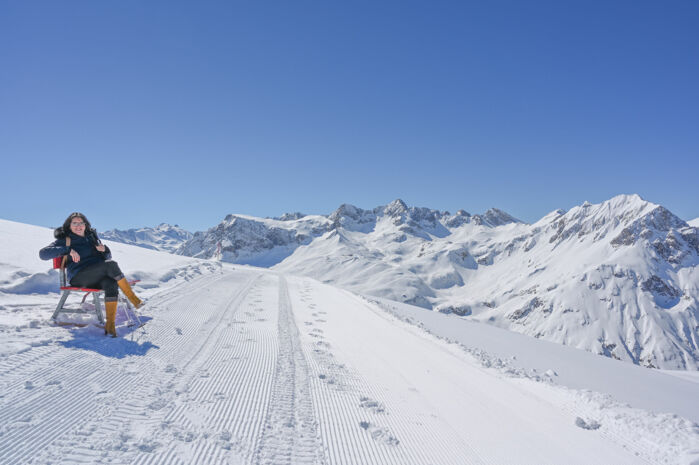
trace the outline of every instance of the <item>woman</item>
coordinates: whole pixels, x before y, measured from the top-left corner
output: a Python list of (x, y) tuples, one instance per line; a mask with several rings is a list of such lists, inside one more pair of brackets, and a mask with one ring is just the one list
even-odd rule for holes
[(68, 254), (66, 269), (68, 282), (72, 286), (86, 288), (96, 288), (104, 290), (106, 313), (105, 335), (109, 334), (113, 337), (117, 337), (115, 325), (115, 321), (119, 288), (136, 308), (142, 307), (142, 301), (135, 295), (116, 262), (111, 260), (111, 253), (108, 248), (101, 243), (86, 217), (82, 213), (74, 212), (66, 219), (63, 225), (54, 231), (55, 241), (41, 250), (39, 254), (41, 259), (48, 260)]

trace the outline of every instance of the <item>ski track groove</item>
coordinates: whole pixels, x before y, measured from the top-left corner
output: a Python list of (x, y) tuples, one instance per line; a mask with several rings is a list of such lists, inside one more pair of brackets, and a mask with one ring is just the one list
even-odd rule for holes
[[(224, 331), (234, 319), (241, 304), (254, 281), (260, 279), (261, 275), (257, 275), (247, 283), (225, 306), (224, 311), (219, 311), (207, 319), (204, 327), (210, 327), (211, 331), (204, 338), (204, 342), (197, 352), (179, 369), (179, 375), (174, 391), (187, 399), (164, 416), (163, 420), (166, 425), (177, 427), (191, 434), (200, 429), (187, 417), (191, 409), (190, 402), (199, 405), (208, 392), (207, 384), (200, 379), (196, 379), (197, 375), (205, 374), (208, 380), (211, 376), (208, 367), (218, 361), (218, 354), (223, 351), (216, 350), (221, 344), (222, 336), (231, 331)], [(154, 455), (170, 455), (171, 449)], [(160, 460), (155, 459), (147, 463), (161, 463)], [(158, 431), (154, 435), (159, 436)], [(195, 451), (199, 449), (199, 444)], [(144, 459), (143, 455), (139, 459)]]
[[(330, 308), (324, 309), (313, 301), (314, 293), (309, 280), (302, 279), (292, 281), (294, 300), (300, 303), (298, 313), (299, 321), (306, 320), (305, 330), (308, 341), (304, 345), (310, 368), (313, 394), (327, 461), (331, 464), (380, 464), (395, 465), (418, 464), (422, 465), (465, 464), (486, 464), (452, 428), (441, 428), (441, 432), (452, 431), (443, 438), (428, 428), (415, 428), (411, 423), (422, 421), (420, 414), (405, 405), (400, 412), (393, 414), (389, 411), (376, 413), (360, 407), (360, 399), (364, 397), (386, 404), (382, 390), (365, 382), (360, 374), (336, 360), (331, 346), (324, 345), (322, 326), (328, 318), (332, 317)], [(399, 444), (385, 444), (373, 439), (369, 432), (359, 426), (361, 421), (367, 421), (398, 440)], [(431, 447), (429, 457), (419, 445), (425, 442), (439, 446)], [(456, 443), (460, 445), (459, 450), (468, 453), (459, 455), (452, 452)], [(319, 378), (321, 374), (326, 376), (325, 380)]]
[(295, 323), (286, 279), (279, 274), (278, 331), (278, 353), (274, 375), (270, 404), (266, 415), (264, 428), (256, 450), (254, 463), (268, 465), (323, 464), (322, 444), (319, 437), (316, 418), (313, 414), (313, 401), (311, 396), (308, 364), (301, 346), (299, 331)]
[[(252, 312), (241, 313), (246, 304), (252, 308), (253, 304), (249, 300), (257, 298), (256, 289), (252, 289), (244, 300), (237, 305), (221, 323), (221, 328), (210, 351), (203, 357), (203, 363), (188, 368), (190, 381), (180, 382), (178, 387), (187, 399), (165, 416), (163, 423), (189, 431), (197, 431), (200, 438), (186, 463), (229, 463), (234, 458), (239, 462), (248, 463), (256, 439), (260, 433), (264, 413), (269, 400), (269, 393), (275, 360), (276, 332), (276, 322), (265, 319), (260, 323), (247, 318)], [(165, 464), (171, 454), (172, 447), (177, 445), (175, 440), (164, 450), (146, 457), (142, 454), (137, 463)], [(228, 451), (213, 442), (225, 437), (237, 443), (228, 445), (238, 457), (231, 457)], [(197, 406), (205, 431), (189, 420), (188, 416)], [(197, 373), (205, 376), (196, 378)], [(270, 277), (265, 277), (263, 281), (268, 281)]]
[[(322, 419), (324, 443), (331, 445), (329, 460), (330, 464), (353, 464), (358, 462), (364, 464), (390, 464), (419, 463), (415, 461), (406, 462), (379, 447), (375, 447), (364, 437), (367, 433), (360, 428), (359, 424), (362, 419), (358, 416), (357, 407), (359, 402), (358, 387), (349, 384), (350, 373), (346, 373), (342, 380), (333, 385), (324, 384), (316, 375), (314, 382), (315, 403), (318, 407), (318, 413)], [(316, 373), (329, 374), (328, 370), (321, 369), (317, 363), (311, 362)], [(313, 360), (312, 356), (308, 358)]]
[[(34, 446), (28, 450), (14, 447), (18, 449), (16, 453), (7, 457), (8, 460), (19, 459), (28, 452), (43, 448), (48, 441), (42, 439), (47, 436), (51, 437), (53, 432), (58, 434), (66, 430), (65, 424), (75, 425), (94, 408), (88, 401), (96, 395), (89, 386), (84, 386), (78, 395), (72, 394), (75, 392), (73, 388), (62, 390), (65, 391), (72, 391), (70, 397), (71, 404), (75, 403), (76, 407), (72, 409), (69, 416), (63, 416), (66, 404), (59, 399), (53, 399), (49, 397), (42, 398), (38, 403), (31, 406), (32, 410), (41, 412), (40, 416), (55, 417), (53, 416), (63, 417), (63, 424), (57, 424), (47, 423), (45, 427), (34, 428), (27, 434), (23, 434), (20, 429), (15, 430), (18, 434), (3, 435), (3, 442), (7, 441), (8, 444), (17, 444), (21, 446), (23, 442), (28, 441)], [(88, 366), (83, 368), (82, 372), (91, 372), (92, 368)], [(24, 410), (20, 409), (17, 414), (21, 415), (24, 414)], [(20, 437), (24, 441), (14, 441)], [(10, 463), (22, 463), (20, 462), (7, 462)]]
[[(39, 412), (40, 417), (61, 418), (61, 422), (41, 422), (37, 425), (31, 424), (28, 432), (19, 427), (0, 435), (0, 462), (4, 464), (36, 463), (41, 457), (33, 457), (36, 452), (45, 452), (46, 456), (55, 456), (55, 447), (62, 449), (63, 442), (77, 436), (89, 436), (81, 430), (92, 424), (98, 423), (113, 410), (125, 409), (123, 405), (115, 405), (111, 398), (118, 398), (134, 385), (152, 387), (148, 375), (136, 376), (126, 376), (121, 372), (113, 369), (117, 364), (94, 353), (82, 351), (71, 351), (67, 354), (56, 346), (48, 350), (43, 346), (38, 354), (31, 354), (33, 350), (7, 358), (3, 366), (17, 381), (8, 385), (20, 387), (25, 381), (36, 381), (33, 389), (22, 389), (17, 396), (4, 397), (3, 404), (2, 424), (11, 425), (23, 418), (32, 417), (32, 412)], [(95, 452), (90, 447), (68, 442), (68, 450), (64, 452), (78, 461), (82, 455), (93, 457)], [(98, 377), (100, 392), (110, 392), (111, 396), (95, 399), (98, 394), (89, 382)], [(47, 383), (57, 379), (76, 380), (61, 383), (48, 394), (44, 388)], [(29, 380), (23, 376), (25, 370), (13, 370), (13, 366), (30, 368), (34, 367)], [(131, 417), (141, 417), (142, 406), (132, 412)], [(35, 395), (41, 398), (29, 406), (30, 412), (25, 408)], [(71, 405), (70, 413), (66, 416), (66, 405)], [(104, 339), (101, 343), (110, 344), (110, 340)], [(15, 401), (7, 407), (8, 401)], [(33, 444), (28, 449), (25, 444)]]

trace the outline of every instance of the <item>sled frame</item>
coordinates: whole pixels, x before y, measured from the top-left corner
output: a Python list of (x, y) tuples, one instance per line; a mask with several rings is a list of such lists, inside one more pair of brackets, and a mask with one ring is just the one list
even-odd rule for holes
[[(59, 270), (60, 282), (60, 288), (62, 294), (58, 304), (51, 318), (52, 320), (57, 321), (58, 314), (63, 313), (95, 314), (100, 324), (104, 325), (105, 323), (100, 296), (104, 292), (100, 289), (72, 287), (67, 285), (66, 273), (64, 263), (64, 256), (53, 258), (53, 268)], [(76, 308), (69, 308), (65, 306), (67, 299), (72, 292), (78, 293), (82, 293), (83, 297), (80, 306)], [(82, 308), (82, 305), (90, 294), (93, 298), (94, 310), (87, 310)]]

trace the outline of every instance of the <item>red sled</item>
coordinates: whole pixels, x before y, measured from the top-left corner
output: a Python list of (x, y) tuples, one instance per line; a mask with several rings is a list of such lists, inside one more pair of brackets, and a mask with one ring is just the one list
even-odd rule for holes
[[(104, 319), (100, 297), (103, 293), (103, 289), (98, 289), (74, 287), (68, 285), (65, 268), (65, 256), (53, 258), (53, 269), (59, 269), (61, 297), (57, 306), (51, 318), (55, 321), (60, 313), (80, 313), (84, 314), (95, 313), (100, 324), (104, 325), (105, 321)], [(68, 297), (72, 292), (83, 293), (83, 297), (79, 307), (75, 308), (69, 308), (65, 306)], [(83, 305), (89, 295), (92, 295), (94, 306), (94, 310), (84, 309)], [(128, 282), (133, 285), (140, 280), (132, 280)], [(127, 305), (130, 305), (127, 299)]]

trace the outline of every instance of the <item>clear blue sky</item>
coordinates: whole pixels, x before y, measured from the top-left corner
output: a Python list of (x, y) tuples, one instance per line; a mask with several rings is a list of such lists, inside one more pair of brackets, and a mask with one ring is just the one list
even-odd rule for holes
[(0, 0), (0, 153), (3, 157), (0, 218), (48, 226), (58, 225), (73, 210), (83, 211), (99, 230), (177, 223), (193, 232), (214, 226), (229, 212), (273, 217), (289, 211), (328, 214), (344, 202), (371, 209), (400, 197), (410, 205), (479, 213), (496, 206), (526, 221), (535, 221), (551, 210), (602, 201), (620, 193), (634, 193), (665, 206), (684, 219), (699, 217), (699, 1), (349, 1), (10, 1)]

